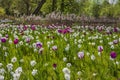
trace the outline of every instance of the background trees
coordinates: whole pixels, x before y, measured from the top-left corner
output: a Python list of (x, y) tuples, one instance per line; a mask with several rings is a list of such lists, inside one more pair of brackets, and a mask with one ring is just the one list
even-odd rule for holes
[(116, 17), (120, 16), (120, 1), (118, 0), (0, 0), (0, 15), (6, 14), (9, 15), (25, 15), (23, 14), (28, 15), (34, 14), (38, 15), (41, 14), (45, 15), (50, 13), (54, 11), (56, 11), (61, 12), (65, 14), (72, 13), (79, 15), (83, 15), (90, 16), (99, 17), (103, 16), (112, 17)]

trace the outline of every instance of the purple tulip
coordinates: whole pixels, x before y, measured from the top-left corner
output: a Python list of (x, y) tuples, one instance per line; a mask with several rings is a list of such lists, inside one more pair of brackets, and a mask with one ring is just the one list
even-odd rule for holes
[(8, 37), (7, 33), (5, 37), (8, 38), (9, 36)]
[(31, 29), (34, 30), (36, 30), (35, 25), (31, 25)]
[(38, 52), (39, 54), (43, 54), (42, 53), (44, 49), (45, 48), (40, 48)]
[(42, 48), (42, 43), (41, 42), (37, 42), (36, 45), (37, 48)]
[(26, 38), (26, 42), (29, 43), (30, 42), (30, 38)]
[(99, 27), (98, 30), (100, 32), (103, 30), (102, 27)]
[(23, 27), (24, 31), (27, 30), (28, 27), (26, 25)]
[(53, 46), (52, 49), (52, 50), (56, 51), (57, 50), (57, 46)]
[(118, 32), (118, 30), (115, 26), (113, 30), (114, 32)]
[(14, 40), (14, 44), (18, 44), (19, 40), (17, 38), (15, 39)]
[(2, 39), (1, 37), (1, 42), (4, 43), (6, 42), (6, 38), (4, 36)]
[(56, 68), (57, 66), (56, 62), (55, 64), (54, 62), (53, 67)]
[(62, 30), (60, 29), (59, 28), (58, 33), (62, 33)]
[(84, 52), (78, 52), (78, 56), (81, 60), (84, 56)]
[(65, 28), (65, 31), (66, 29), (68, 33), (71, 33), (72, 31), (73, 30), (69, 27)]
[(103, 46), (98, 46), (98, 51), (101, 52), (103, 51)]
[(110, 54), (111, 58), (115, 59), (117, 56), (116, 52), (112, 51)]
[(58, 32), (59, 33), (60, 33), (64, 34), (72, 32), (71, 28), (69, 27), (66, 28), (62, 30), (63, 29), (59, 29)]
[(117, 40), (113, 40), (113, 43), (116, 44), (120, 41)]
[(112, 34), (112, 31), (107, 31), (107, 33), (108, 35)]
[(65, 28), (62, 32), (64, 34), (66, 34), (68, 32)]

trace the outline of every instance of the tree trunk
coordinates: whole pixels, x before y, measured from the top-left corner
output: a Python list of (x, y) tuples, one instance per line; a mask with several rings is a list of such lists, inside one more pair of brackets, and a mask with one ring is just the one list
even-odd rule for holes
[(30, 15), (29, 6), (30, 8), (29, 4), (26, 4), (26, 8), (27, 10), (26, 14), (29, 15)]
[(64, 12), (64, 0), (61, 0), (61, 12)]
[(24, 14), (29, 15), (30, 15), (30, 9), (29, 11), (30, 7), (30, 0), (23, 0), (25, 5), (26, 5), (26, 13)]
[(33, 14), (37, 15), (42, 7), (46, 1), (47, 0), (41, 0), (38, 4), (37, 8), (34, 10)]
[(29, 3), (26, 3), (26, 14), (29, 15), (30, 15), (30, 9), (29, 11), (30, 6)]
[(55, 11), (56, 7), (56, 3), (57, 1), (56, 0), (52, 0), (52, 11)]

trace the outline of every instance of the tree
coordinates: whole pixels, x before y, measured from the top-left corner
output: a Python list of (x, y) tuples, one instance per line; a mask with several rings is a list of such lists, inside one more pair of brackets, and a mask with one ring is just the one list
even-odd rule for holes
[(59, 11), (64, 12), (64, 0), (61, 0), (61, 10)]
[(42, 7), (46, 1), (47, 0), (43, 0), (39, 1), (38, 5), (34, 12), (32, 13), (36, 15), (37, 15)]
[(56, 11), (55, 10), (57, 6), (56, 5), (57, 0), (52, 0), (52, 11)]
[(23, 1), (26, 6), (26, 15), (29, 15), (30, 13), (30, 0), (23, 0)]
[(5, 10), (1, 7), (0, 8), (0, 15), (4, 15), (5, 14)]
[(10, 11), (10, 7), (13, 1), (11, 0), (2, 0), (0, 1), (1, 3), (1, 7), (3, 7), (5, 11), (6, 14), (9, 15), (13, 12)]

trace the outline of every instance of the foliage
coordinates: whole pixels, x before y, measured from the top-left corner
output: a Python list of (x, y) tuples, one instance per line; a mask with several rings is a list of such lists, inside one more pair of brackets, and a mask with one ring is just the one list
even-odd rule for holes
[(5, 13), (5, 12), (4, 8), (0, 7), (0, 15), (4, 15)]
[(52, 2), (51, 1), (53, 0), (47, 0), (45, 4), (43, 6), (41, 10), (43, 13), (44, 14), (46, 14), (51, 13), (52, 9), (51, 5), (52, 7)]
[[(61, 13), (69, 14), (73, 13), (79, 15), (83, 15), (97, 17), (105, 16), (110, 17), (119, 17), (120, 15), (120, 1), (118, 0), (117, 3), (118, 4), (113, 4), (109, 3), (109, 0), (54, 0), (56, 1), (55, 5), (52, 5), (53, 0), (46, 0), (45, 4), (42, 7), (40, 11), (41, 12), (46, 15), (47, 14), (51, 13), (52, 11), (53, 13), (53, 6), (54, 8), (55, 6), (54, 11), (59, 11), (57, 12), (61, 11), (61, 7), (65, 10)], [(24, 15), (22, 14), (28, 15), (32, 14), (37, 6), (39, 1), (41, 0), (13, 0), (15, 1), (11, 0), (1, 0), (0, 6), (4, 9), (4, 10), (7, 15)], [(64, 6), (60, 5), (62, 4), (62, 1), (64, 1)]]

